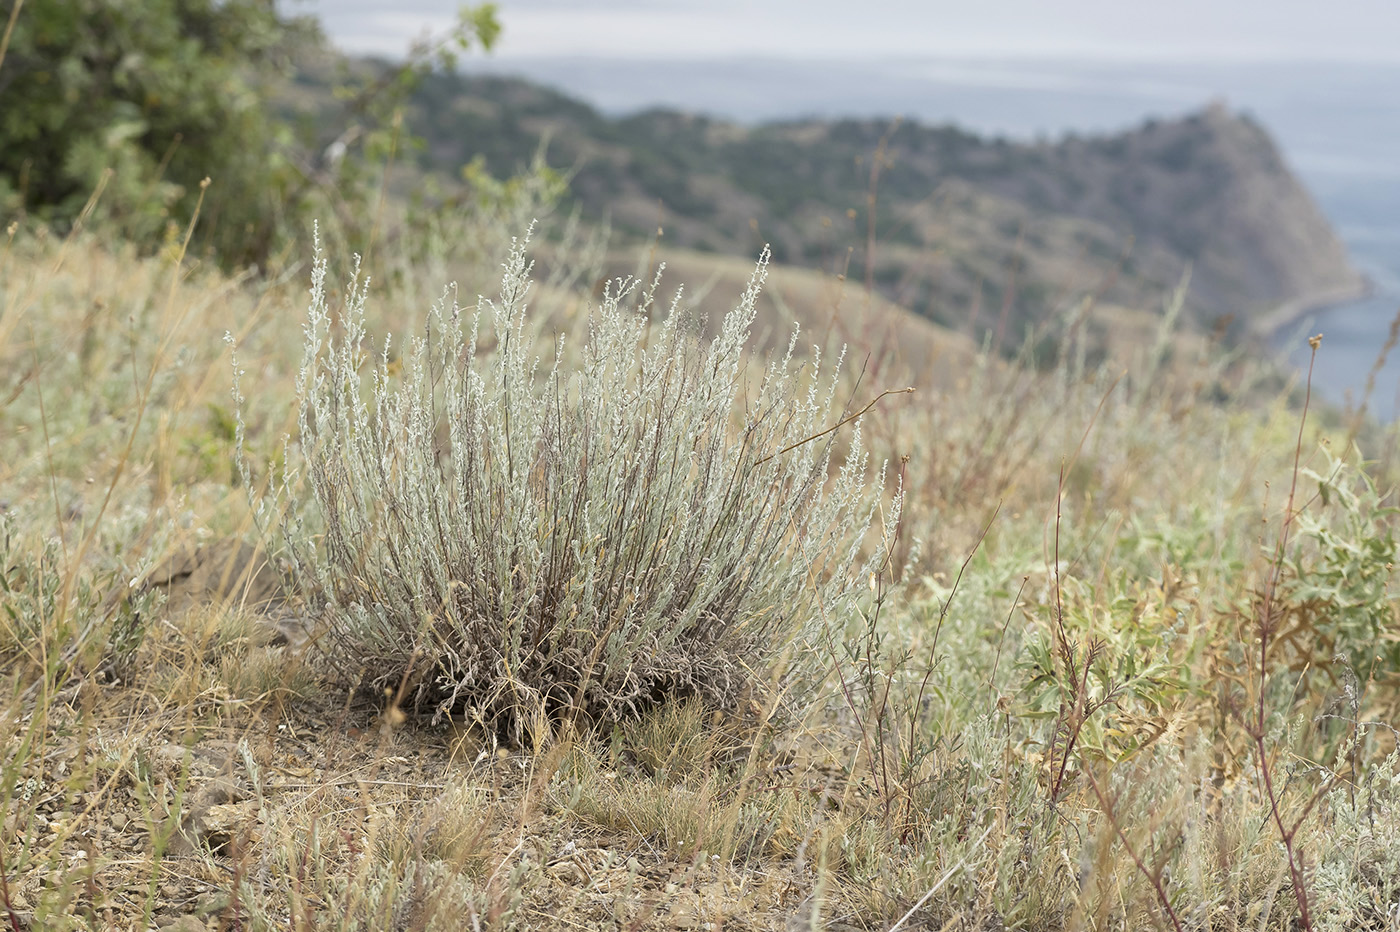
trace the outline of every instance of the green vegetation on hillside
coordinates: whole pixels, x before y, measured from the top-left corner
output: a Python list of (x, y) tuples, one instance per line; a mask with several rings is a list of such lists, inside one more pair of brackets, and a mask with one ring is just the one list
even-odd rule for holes
[[(571, 195), (590, 218), (608, 217), (618, 231), (647, 239), (660, 225), (673, 246), (748, 256), (770, 243), (776, 261), (849, 273), (872, 284), (885, 296), (937, 321), (978, 333), (998, 327), (1016, 343), (1027, 329), (1063, 310), (1068, 296), (1090, 291), (1109, 303), (1132, 307), (1153, 303), (1192, 270), (1186, 319), (1210, 327), (1222, 316), (1243, 321), (1293, 298), (1362, 286), (1338, 238), (1259, 124), (1216, 105), (1178, 120), (1153, 121), (1126, 133), (1032, 144), (983, 139), (958, 129), (890, 119), (803, 121), (749, 127), (661, 109), (611, 119), (562, 94), (518, 80), (442, 73), (429, 76), (408, 100), (407, 119), (428, 141), (417, 155), (421, 171), (450, 173), (477, 157), (498, 177), (517, 171), (545, 144), (549, 164), (572, 173)], [(302, 69), (299, 87), (313, 99), (323, 80), (314, 66)], [(979, 301), (986, 309), (981, 321), (967, 321), (958, 314)]]

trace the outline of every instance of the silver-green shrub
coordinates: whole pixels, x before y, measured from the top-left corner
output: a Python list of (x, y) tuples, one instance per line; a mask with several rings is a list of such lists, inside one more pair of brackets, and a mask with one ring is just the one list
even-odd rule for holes
[[(300, 439), (289, 451), (288, 467), (303, 474), (310, 491), (284, 525), (293, 564), (324, 604), (328, 655), (363, 687), (400, 694), (408, 702), (519, 729), (543, 713), (615, 720), (667, 695), (690, 694), (720, 705), (732, 703), (784, 654), (785, 683), (822, 670), (822, 632), (868, 569), (857, 565), (873, 512), (859, 426), (833, 447), (837, 367), (798, 363), (795, 333), (784, 356), (764, 366), (747, 359), (745, 348), (767, 266), (766, 252), (741, 299), (710, 341), (701, 339), (676, 300), (660, 323), (651, 322), (654, 289), (623, 281), (608, 288), (576, 352), (555, 337), (551, 359), (527, 304), (531, 266), (519, 241), (505, 264), (499, 298), (465, 310), (446, 295), (396, 360), (387, 336), (372, 354), (365, 327), (366, 283), (352, 281), (342, 316), (332, 324), (322, 261), (315, 267), (301, 386)], [(884, 517), (892, 529), (899, 502)]]

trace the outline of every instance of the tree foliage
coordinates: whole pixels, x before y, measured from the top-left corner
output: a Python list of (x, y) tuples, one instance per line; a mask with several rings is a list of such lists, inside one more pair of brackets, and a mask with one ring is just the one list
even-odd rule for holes
[(0, 68), (0, 212), (28, 214), (63, 231), (77, 221), (96, 191), (96, 215), (133, 240), (151, 244), (188, 224), (200, 200), (202, 178), (212, 179), (203, 203), (195, 247), (232, 267), (264, 263), (284, 241), (329, 206), (349, 215), (369, 197), (364, 160), (384, 156), (388, 139), (398, 132), (397, 104), (424, 72), (453, 62), (453, 50), (490, 46), (499, 31), (493, 5), (463, 9), (457, 26), (443, 38), (414, 47), (405, 63), (361, 87), (345, 87), (341, 93), (352, 152), (327, 170), (288, 123), (273, 117), (268, 89), (289, 74), (298, 53), (322, 45), (319, 27), (310, 19), (283, 16), (271, 0), (30, 0), (15, 11), (15, 0), (0, 0), (0, 20), (14, 23), (9, 46)]
[(101, 188), (98, 210), (130, 236), (142, 240), (158, 236), (170, 224), (187, 224), (198, 199), (201, 178), (213, 178), (206, 209), (218, 222), (205, 225), (216, 241), (209, 244), (234, 263), (256, 258), (272, 237), (279, 218), (279, 128), (267, 119), (259, 83), (286, 66), (293, 45), (317, 38), (313, 24), (279, 17), (272, 0), (147, 0), (139, 4), (114, 0), (33, 0), (19, 10), (7, 55), (0, 69), (0, 191), (9, 203), (61, 228), (74, 222), (93, 193)]

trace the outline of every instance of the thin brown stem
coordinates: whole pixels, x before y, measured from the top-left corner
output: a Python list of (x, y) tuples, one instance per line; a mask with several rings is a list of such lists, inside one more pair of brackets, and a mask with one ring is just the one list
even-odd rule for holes
[(8, 883), (7, 870), (4, 858), (4, 846), (0, 844), (0, 904), (3, 904), (8, 921), (12, 932), (22, 932), (18, 917), (13, 906)]
[(1290, 488), (1277, 544), (1271, 559), (1269, 575), (1256, 617), (1259, 640), (1258, 700), (1256, 721), (1252, 730), (1261, 784), (1269, 804), (1270, 814), (1285, 850), (1293, 891), (1299, 910), (1299, 921), (1305, 932), (1313, 932), (1311, 920), (1302, 853), (1295, 846), (1296, 834), (1302, 824), (1301, 818), (1290, 828), (1284, 825), (1278, 791), (1275, 787), (1266, 744), (1266, 694), (1269, 640), (1274, 628), (1274, 602), (1282, 576), (1282, 568), (1293, 524), (1298, 514), (1295, 505), (1301, 462), (1301, 452), (1311, 395), (1311, 384), (1317, 351), (1323, 335), (1319, 334), (1308, 339), (1311, 351), (1303, 408), (1300, 418)]
[(882, 391), (879, 395), (860, 410), (840, 420), (834, 425), (819, 432), (806, 437), (780, 450), (766, 456), (756, 461), (753, 466), (762, 465), (768, 461), (830, 434), (844, 426), (857, 420), (872, 409), (885, 397), (889, 395), (906, 394), (913, 394), (916, 390), (913, 386), (900, 389), (889, 389)]
[(1020, 586), (1009, 611), (1001, 633), (988, 685), (989, 693), (989, 702), (996, 702), (996, 695), (995, 682), (1006, 634), (1011, 620), (1020, 601), (1030, 577), (1026, 575), (1022, 579)]
[(0, 39), (0, 65), (4, 65), (3, 64), (18, 17), (20, 11), (24, 4), (24, 0), (17, 0), (12, 10), (3, 35)]
[(1091, 768), (1085, 768), (1085, 774), (1092, 790), (1099, 802), (1105, 816), (1139, 872), (1146, 878), (1153, 889), (1159, 903), (1177, 932), (1183, 932), (1183, 926), (1173, 907), (1162, 883), (1161, 872), (1149, 870), (1127, 837), (1114, 811), (1112, 803), (1094, 776)]

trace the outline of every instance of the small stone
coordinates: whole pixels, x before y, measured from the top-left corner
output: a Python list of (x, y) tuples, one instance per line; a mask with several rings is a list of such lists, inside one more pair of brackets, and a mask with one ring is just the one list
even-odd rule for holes
[(243, 802), (217, 805), (209, 808), (198, 822), (198, 834), (201, 841), (214, 853), (223, 853), (239, 836), (250, 840), (257, 820), (257, 803), (251, 800)]
[(701, 923), (699, 912), (699, 897), (692, 892), (684, 892), (679, 894), (672, 902), (667, 918), (671, 927), (675, 929), (695, 929), (700, 927)]
[(202, 920), (195, 916), (188, 915), (177, 918), (172, 922), (159, 926), (159, 932), (207, 932), (208, 927)]
[(548, 871), (559, 881), (567, 884), (574, 885), (583, 883), (586, 878), (581, 868), (572, 861), (562, 861), (551, 866)]
[(236, 839), (251, 841), (256, 835), (258, 808), (257, 801), (248, 799), (236, 785), (228, 781), (213, 781), (195, 795), (170, 844), (170, 853), (181, 856), (190, 854), (202, 845), (217, 853), (222, 853)]

